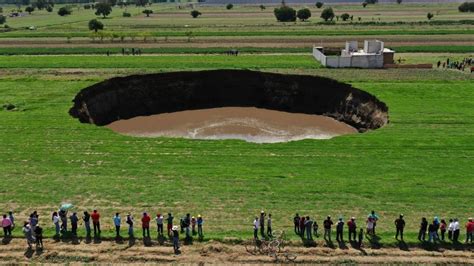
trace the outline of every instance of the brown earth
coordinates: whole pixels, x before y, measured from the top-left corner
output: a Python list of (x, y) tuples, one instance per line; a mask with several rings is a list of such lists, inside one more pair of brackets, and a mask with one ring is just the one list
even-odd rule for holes
[(264, 143), (271, 143), (307, 139), (328, 139), (339, 135), (357, 133), (357, 129), (326, 116), (284, 112), (250, 107), (226, 107), (218, 108), (185, 111), (146, 116), (135, 117), (127, 120), (118, 120), (106, 126), (118, 133), (129, 135), (147, 137), (156, 137), (160, 136), (189, 138), (196, 139), (241, 139), (249, 142)]
[[(144, 246), (143, 241), (137, 240), (132, 246), (127, 240), (122, 243), (111, 241), (93, 242), (88, 244), (81, 240), (76, 244), (69, 242), (56, 242), (51, 239), (44, 240), (44, 250), (28, 250), (25, 239), (13, 239), (10, 243), (0, 246), (0, 264), (49, 263), (90, 263), (99, 264), (122, 263), (144, 264), (159, 263), (186, 263), (201, 264), (205, 263), (234, 264), (267, 264), (276, 262), (273, 257), (266, 255), (253, 255), (247, 252), (243, 245), (234, 245), (211, 241), (206, 243), (200, 243), (196, 242), (192, 245), (181, 247), (182, 255), (174, 255), (170, 244), (159, 245), (157, 241), (153, 241), (153, 246)], [(356, 249), (349, 246), (345, 249), (325, 247), (322, 243), (318, 243), (318, 247), (307, 248), (299, 246), (286, 247), (285, 251), (296, 255), (296, 263), (316, 264), (337, 263), (382, 264), (457, 264), (474, 265), (474, 253), (470, 250), (454, 250), (446, 249), (428, 250), (417, 248), (411, 248), (404, 250), (395, 247), (391, 248), (372, 249), (368, 248)], [(280, 255), (281, 263), (286, 263), (284, 257)]]

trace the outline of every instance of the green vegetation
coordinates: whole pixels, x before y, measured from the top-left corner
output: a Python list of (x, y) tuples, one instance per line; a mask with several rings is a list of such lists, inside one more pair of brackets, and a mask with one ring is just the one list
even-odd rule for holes
[(145, 17), (149, 17), (151, 13), (152, 14), (153, 14), (153, 10), (149, 9), (146, 9), (141, 12), (147, 16)]
[(298, 19), (302, 20), (300, 21), (305, 21), (311, 17), (311, 12), (308, 8), (305, 8), (298, 10), (297, 15)]
[(296, 12), (297, 11), (292, 8), (288, 6), (284, 5), (280, 7), (274, 9), (274, 14), (277, 21), (282, 22), (291, 22), (296, 21), (296, 16), (297, 18)]
[(330, 7), (326, 8), (322, 11), (322, 12), (320, 17), (326, 21), (330, 20), (332, 21), (335, 16), (333, 9)]
[(459, 11), (462, 12), (474, 12), (474, 2), (465, 2), (461, 4), (458, 8)]
[(92, 19), (94, 20), (90, 20), (88, 24), (89, 30), (94, 30), (97, 34), (98, 30), (102, 30), (104, 27), (103, 23), (97, 20), (98, 19)]
[(202, 15), (202, 13), (197, 10), (192, 10), (190, 13), (193, 18), (196, 18)]
[(105, 18), (112, 12), (112, 8), (110, 4), (106, 3), (99, 3), (95, 4), (96, 11), (95, 14), (98, 16), (103, 16), (103, 18)]
[(66, 7), (61, 7), (58, 11), (58, 15), (63, 16), (71, 15), (72, 13), (72, 11), (70, 7), (64, 6)]

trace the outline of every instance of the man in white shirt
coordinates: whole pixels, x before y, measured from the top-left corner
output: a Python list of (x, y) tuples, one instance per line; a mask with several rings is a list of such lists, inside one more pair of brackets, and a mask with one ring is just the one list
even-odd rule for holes
[(453, 242), (458, 242), (460, 231), (460, 226), (459, 222), (457, 218), (454, 219), (453, 228)]
[(451, 219), (449, 220), (448, 231), (448, 236), (449, 240), (451, 240), (452, 242), (453, 238), (454, 224), (453, 219)]
[(258, 240), (258, 231), (260, 222), (259, 221), (258, 217), (255, 217), (255, 219), (253, 223), (254, 235), (254, 239)]

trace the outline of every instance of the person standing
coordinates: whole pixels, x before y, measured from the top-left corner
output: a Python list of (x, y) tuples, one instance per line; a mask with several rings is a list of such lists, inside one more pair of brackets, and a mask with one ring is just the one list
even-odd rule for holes
[(120, 232), (121, 222), (121, 218), (119, 213), (116, 213), (114, 217), (113, 216), (113, 221), (115, 226), (116, 236), (117, 239), (120, 238)]
[(361, 248), (362, 244), (364, 232), (363, 234), (363, 228), (360, 228), (358, 236), (358, 248)]
[(12, 223), (8, 217), (6, 216), (8, 215), (3, 215), (2, 222), (1, 221), (1, 226), (3, 229), (4, 233), (4, 237), (11, 236), (11, 229)]
[(294, 224), (294, 228), (295, 234), (300, 235), (301, 235), (300, 232), (300, 217), (298, 213), (296, 213), (295, 217), (293, 219)]
[(90, 219), (91, 218), (90, 214), (86, 211), (83, 212), (84, 216), (82, 217), (82, 221), (83, 220), (86, 231), (86, 237), (89, 238), (91, 237)]
[(268, 215), (267, 224), (267, 234), (270, 238), (273, 237), (272, 232), (272, 217), (271, 219), (272, 215), (270, 214)]
[(447, 229), (447, 225), (445, 219), (441, 219), (440, 228), (441, 236), (441, 240), (444, 241), (445, 241), (445, 233)]
[(100, 237), (101, 232), (100, 227), (100, 214), (97, 210), (93, 210), (93, 214), (92, 212), (91, 216), (93, 224), (94, 233), (94, 237)]
[(163, 220), (164, 220), (163, 216), (159, 213), (158, 213), (155, 219), (157, 226), (157, 232), (159, 236), (162, 236), (163, 234)]
[(347, 223), (349, 233), (348, 238), (349, 236), (349, 242), (354, 241), (356, 241), (357, 234), (356, 229), (357, 231), (357, 226), (356, 224), (355, 217), (351, 217), (351, 218)]
[(265, 238), (265, 217), (266, 215), (264, 211), (262, 210), (260, 214), (260, 218), (259, 220), (260, 224), (259, 227), (260, 225), (260, 230), (261, 236), (264, 240)]
[(173, 239), (173, 246), (174, 252), (175, 254), (179, 254), (179, 237), (178, 226), (173, 226), (171, 230)]
[(333, 224), (333, 221), (331, 220), (331, 216), (327, 216), (327, 219), (323, 221), (324, 231), (324, 239), (329, 241), (330, 243), (331, 241), (331, 228)]
[(453, 219), (449, 219), (448, 232), (448, 239), (452, 241), (453, 239), (454, 223)]
[(366, 222), (367, 232), (368, 236), (369, 235), (373, 236), (374, 234), (374, 218), (370, 217), (369, 216)]
[(338, 223), (336, 225), (336, 238), (337, 242), (343, 242), (343, 228), (344, 224), (343, 219), (344, 218), (340, 217)]
[(300, 234), (301, 238), (304, 238), (305, 234), (305, 223), (306, 219), (305, 221), (306, 217), (304, 216), (302, 216), (300, 220)]
[(36, 241), (36, 247), (42, 249), (43, 247), (43, 237), (42, 232), (43, 234), (43, 228), (41, 226), (37, 225), (35, 228), (35, 232), (34, 230)]
[(474, 230), (474, 223), (473, 218), (468, 218), (468, 222), (466, 224), (466, 242), (464, 243), (471, 243), (473, 242)]
[(34, 238), (33, 233), (30, 226), (28, 222), (25, 222), (22, 230), (25, 236), (28, 246), (29, 249), (33, 248), (32, 247), (32, 243), (35, 243), (35, 239)]
[(457, 218), (454, 219), (453, 238), (453, 242), (456, 242), (456, 244), (459, 240), (460, 230), (460, 226), (459, 222)]
[(312, 230), (313, 222), (308, 215), (307, 217), (306, 215), (305, 224), (305, 229), (306, 235), (306, 239), (309, 241), (313, 239), (312, 236)]
[(430, 225), (429, 223), (428, 229), (429, 237), (428, 242), (431, 243), (435, 243), (436, 241), (436, 223), (433, 219), (433, 221)]
[(403, 233), (405, 225), (404, 217), (403, 214), (400, 214), (399, 218), (395, 220), (396, 231), (396, 235), (395, 237), (398, 241), (398, 237), (400, 234), (400, 238), (402, 242), (403, 240)]
[(253, 223), (254, 239), (257, 240), (258, 240), (258, 231), (260, 223), (258, 217), (255, 217), (255, 219)]
[(426, 231), (427, 231), (428, 223), (425, 217), (423, 217), (421, 223), (420, 222), (420, 227), (418, 236), (418, 240), (421, 241), (425, 241)]
[(196, 222), (197, 222), (195, 217), (193, 215), (191, 219), (192, 235), (195, 236), (197, 234), (196, 229)]
[(133, 227), (134, 223), (132, 215), (129, 213), (127, 216), (126, 223), (129, 225), (128, 230), (128, 234), (130, 239), (134, 239), (134, 232)]
[(142, 224), (143, 238), (147, 237), (150, 238), (149, 224), (151, 219), (149, 215), (145, 212), (144, 212), (141, 220), (142, 222)]
[(372, 210), (368, 217), (368, 218), (372, 218), (373, 225), (372, 234), (374, 235), (376, 234), (375, 230), (377, 223), (379, 219), (379, 216), (376, 214), (374, 210)]
[(55, 236), (58, 237), (59, 237), (60, 233), (60, 218), (57, 212), (53, 212), (52, 217), (52, 221), (55, 227)]
[(63, 233), (67, 232), (67, 221), (68, 219), (67, 214), (67, 210), (62, 209), (58, 212), (60, 220), (61, 220), (61, 229)]
[(72, 212), (74, 213), (70, 216), (71, 226), (72, 234), (73, 236), (77, 236), (78, 221), (79, 219), (76, 212)]
[(316, 238), (320, 237), (319, 236), (318, 231), (319, 226), (316, 220), (316, 218), (313, 222), (313, 233)]
[(15, 227), (15, 217), (14, 219), (13, 211), (9, 211), (8, 214), (8, 218), (11, 222), (12, 223), (11, 227), (12, 231)]
[(202, 230), (203, 223), (203, 219), (201, 215), (199, 213), (197, 220), (198, 231), (198, 235), (201, 239), (203, 236), (203, 228)]
[(190, 213), (187, 213), (184, 219), (184, 227), (186, 235), (186, 239), (188, 239), (192, 236), (190, 234), (190, 230), (191, 218)]
[(174, 218), (171, 213), (168, 213), (167, 222), (167, 226), (168, 236), (170, 236), (171, 238), (172, 234), (173, 220)]
[(35, 234), (35, 230), (37, 225), (38, 225), (39, 219), (37, 212), (38, 211), (35, 211), (31, 214), (30, 215), (29, 221), (30, 227), (31, 229), (33, 234)]

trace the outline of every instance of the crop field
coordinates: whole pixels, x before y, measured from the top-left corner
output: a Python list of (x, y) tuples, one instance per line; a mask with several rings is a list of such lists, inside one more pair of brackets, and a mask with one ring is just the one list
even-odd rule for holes
[[(401, 212), (407, 222), (405, 242), (427, 258), (417, 262), (430, 264), (433, 253), (417, 250), (426, 247), (417, 240), (420, 217), (460, 218), (463, 225), (474, 213), (473, 196), (474, 162), (474, 76), (470, 72), (451, 69), (326, 69), (310, 55), (313, 44), (342, 47), (346, 40), (380, 39), (396, 51), (395, 58), (402, 64), (416, 64), (458, 61), (474, 56), (474, 21), (471, 14), (458, 12), (456, 4), (361, 5), (333, 5), (336, 14), (349, 13), (354, 15), (354, 21), (325, 24), (319, 17), (321, 10), (310, 5), (313, 16), (308, 22), (276, 23), (271, 5), (262, 11), (258, 6), (235, 6), (231, 11), (222, 6), (194, 6), (204, 14), (194, 20), (189, 14), (191, 7), (178, 8), (169, 4), (153, 4), (150, 18), (140, 13), (144, 8), (128, 7), (133, 17), (122, 17), (123, 8), (115, 7), (109, 18), (99, 19), (106, 27), (96, 35), (87, 29), (88, 21), (96, 17), (91, 10), (75, 7), (71, 16), (61, 17), (56, 14), (59, 4), (52, 13), (36, 10), (30, 15), (6, 19), (10, 30), (0, 29), (0, 204), (0, 214), (14, 209), (19, 222), (38, 209), (47, 239), (55, 234), (49, 215), (63, 202), (72, 202), (77, 210), (98, 208), (103, 216), (103, 237), (110, 239), (114, 236), (112, 217), (115, 212), (133, 213), (137, 221), (143, 211), (154, 214), (172, 212), (176, 218), (188, 213), (203, 215), (205, 240), (220, 242), (230, 254), (234, 244), (253, 237), (252, 220), (262, 209), (272, 214), (274, 228), (286, 232), (305, 262), (342, 262), (336, 258), (328, 260), (322, 252), (316, 260), (302, 250), (300, 238), (293, 233), (292, 218), (296, 212), (315, 218), (321, 226), (326, 216), (349, 218), (354, 215), (362, 228), (369, 210), (376, 210), (380, 217), (377, 229), (381, 245), (396, 253), (394, 261), (403, 261), (395, 239), (393, 222)], [(174, 138), (143, 138), (119, 135), (107, 128), (79, 122), (68, 114), (73, 98), (82, 89), (111, 77), (162, 72), (205, 69), (246, 69), (259, 71), (323, 76), (336, 79), (373, 94), (388, 106), (390, 123), (382, 128), (365, 133), (341, 136), (326, 140), (307, 140), (274, 144), (258, 144), (235, 140), (194, 140)], [(81, 243), (78, 257), (61, 257), (62, 253), (49, 260), (38, 254), (37, 262), (92, 262), (85, 256), (90, 248)], [(17, 262), (22, 253), (16, 238), (8, 256), (8, 245), (0, 245), (0, 258), (7, 262)], [(461, 263), (473, 262), (472, 245), (465, 245), (463, 254), (451, 255)], [(122, 56), (121, 49), (134, 47), (144, 50), (141, 56)], [(185, 257), (184, 262), (198, 261), (201, 250)], [(124, 252), (147, 255), (146, 248), (134, 248)], [(366, 263), (371, 261), (351, 260), (352, 247), (342, 261)], [(239, 49), (240, 56), (222, 55), (233, 47)], [(104, 249), (117, 250), (111, 243), (102, 243)], [(430, 23), (426, 17), (427, 11), (436, 14)], [(157, 262), (172, 262), (176, 259), (155, 258)], [(270, 262), (249, 259), (235, 260), (241, 262)], [(22, 237), (22, 231), (16, 228), (13, 236)], [(4, 13), (15, 6), (3, 6)], [(165, 251), (155, 247), (160, 257)], [(13, 110), (6, 110), (9, 104), (15, 105)], [(60, 243), (65, 252), (71, 248)], [(152, 238), (157, 235), (152, 225)], [(36, 26), (34, 31), (24, 27)], [(121, 234), (126, 235), (125, 224)]]

